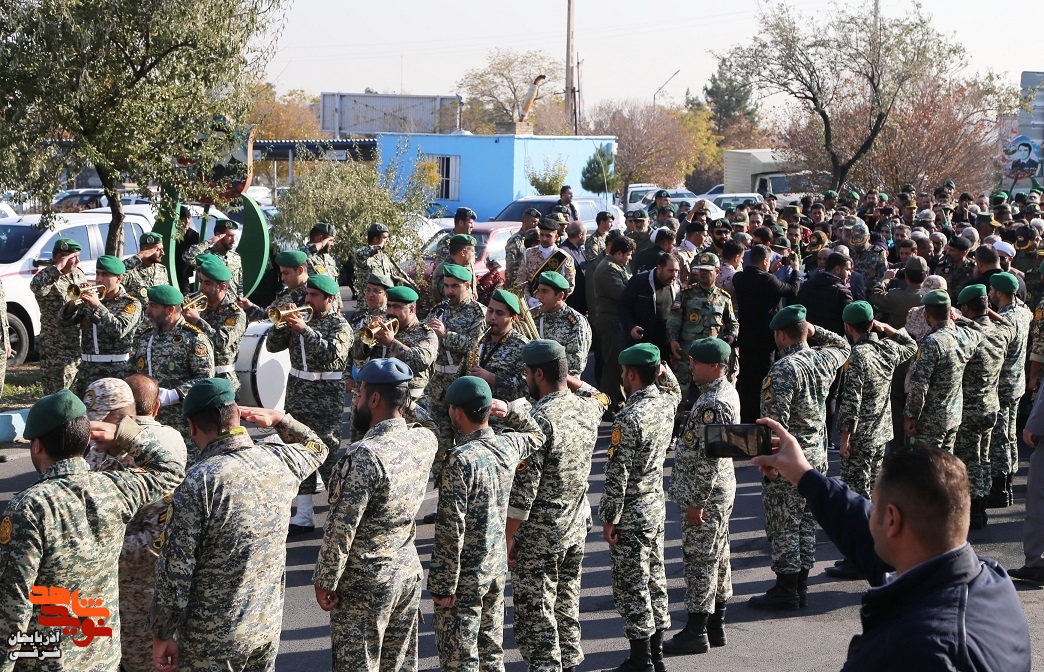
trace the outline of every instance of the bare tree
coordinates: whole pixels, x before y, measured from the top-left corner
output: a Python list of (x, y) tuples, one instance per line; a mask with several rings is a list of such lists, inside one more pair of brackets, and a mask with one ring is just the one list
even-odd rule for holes
[(473, 132), (486, 133), (492, 132), (494, 122), (517, 120), (531, 84), (538, 75), (545, 75), (547, 79), (539, 90), (537, 100), (562, 95), (564, 71), (561, 61), (544, 52), (535, 50), (522, 52), (506, 48), (497, 48), (490, 52), (485, 67), (467, 70), (457, 84), (458, 92), (465, 98), (464, 128)]

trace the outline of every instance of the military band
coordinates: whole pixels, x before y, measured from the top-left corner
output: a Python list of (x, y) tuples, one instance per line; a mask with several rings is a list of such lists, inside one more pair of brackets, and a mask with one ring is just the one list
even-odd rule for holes
[(202, 308), (184, 307), (183, 314), (187, 322), (197, 327), (210, 339), (214, 352), (214, 377), (228, 380), (234, 391), (238, 391), (241, 383), (234, 369), (241, 341), (247, 326), (246, 314), (237, 304), (227, 289), (232, 276), (231, 271), (218, 259), (201, 264), (197, 273), (200, 283), (200, 292), (206, 300)]

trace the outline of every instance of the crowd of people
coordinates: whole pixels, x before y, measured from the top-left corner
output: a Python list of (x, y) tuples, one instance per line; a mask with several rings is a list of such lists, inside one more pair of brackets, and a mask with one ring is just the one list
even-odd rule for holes
[[(667, 656), (696, 654), (727, 645), (726, 609), (733, 595), (728, 532), (737, 489), (733, 461), (707, 453), (707, 426), (760, 422), (771, 428), (779, 452), (758, 458), (775, 585), (748, 604), (771, 613), (805, 609), (819, 526), (845, 555), (827, 574), (869, 581), (861, 635), (852, 642), (846, 669), (1030, 669), (1029, 628), (1007, 571), (970, 549), (967, 532), (988, 525), (988, 509), (1012, 505), (1021, 409), (1028, 412), (1044, 360), (1040, 192), (971, 196), (948, 183), (927, 194), (905, 184), (894, 201), (878, 190), (824, 195), (777, 208), (775, 197), (744, 203), (711, 222), (707, 202), (672, 204), (666, 190), (618, 226), (610, 212), (599, 213), (593, 232), (577, 220), (568, 186), (551, 212), (528, 209), (500, 264), (476, 278), (473, 210), (459, 208), (430, 280), (407, 278), (385, 252), (390, 230), (375, 222), (352, 257), (355, 309), (346, 315), (336, 277), (335, 226), (317, 222), (305, 247), (274, 256), (283, 287), (265, 308), (245, 297), (234, 222), (218, 221), (213, 238), (188, 245), (173, 282), (163, 264), (163, 238), (145, 233), (132, 257), (101, 256), (92, 281), (78, 269), (78, 243), (57, 238), (52, 261), (31, 281), (44, 319), (41, 364), (44, 396), (31, 408), (23, 434), (42, 480), (13, 498), (0, 521), (0, 631), (11, 634), (0, 669), (272, 670), (279, 648), (286, 538), (317, 533), (314, 495), (326, 490), (329, 510), (313, 577), (317, 605), (330, 614), (332, 663), (335, 670), (414, 670), (417, 665), (418, 607), (424, 587), (434, 602), (436, 643), (443, 671), (503, 670), (504, 592), (511, 577), (517, 647), (531, 670), (576, 670), (584, 660), (579, 609), (585, 542), (595, 518), (587, 494), (600, 423), (612, 423), (598, 518), (610, 550), (613, 596), (631, 649), (619, 672), (667, 670)], [(268, 319), (263, 348), (290, 354), (284, 411), (247, 405), (235, 367), (245, 330)], [(681, 509), (687, 621), (672, 637), (663, 555), (668, 496)], [(1044, 583), (1044, 474), (1034, 458), (1029, 476), (1024, 565), (1011, 577)], [(415, 544), (416, 522), (435, 524), (426, 582)], [(1044, 404), (1036, 404), (1022, 434), (1029, 445), (1044, 434)], [(439, 491), (435, 515), (416, 521), (429, 483)], [(825, 478), (830, 451), (839, 453), (841, 481)], [(663, 469), (672, 450), (674, 461), (666, 493)], [(275, 431), (256, 439), (243, 423)], [(341, 437), (348, 406), (350, 436)]]

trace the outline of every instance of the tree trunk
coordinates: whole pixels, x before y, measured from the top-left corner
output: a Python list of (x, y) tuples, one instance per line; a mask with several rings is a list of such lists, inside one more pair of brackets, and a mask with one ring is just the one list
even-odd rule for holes
[(123, 225), (125, 218), (124, 210), (116, 184), (116, 177), (109, 169), (96, 168), (103, 186), (103, 190), (108, 202), (111, 213), (111, 220), (108, 234), (105, 244), (105, 254), (122, 257), (124, 248)]

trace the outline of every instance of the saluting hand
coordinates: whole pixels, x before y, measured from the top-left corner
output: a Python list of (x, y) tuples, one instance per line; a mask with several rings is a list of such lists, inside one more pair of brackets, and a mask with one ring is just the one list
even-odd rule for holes
[(271, 409), (256, 407), (238, 406), (241, 419), (247, 422), (253, 423), (259, 427), (273, 427), (279, 424), (284, 419), (285, 415), (282, 411)]

